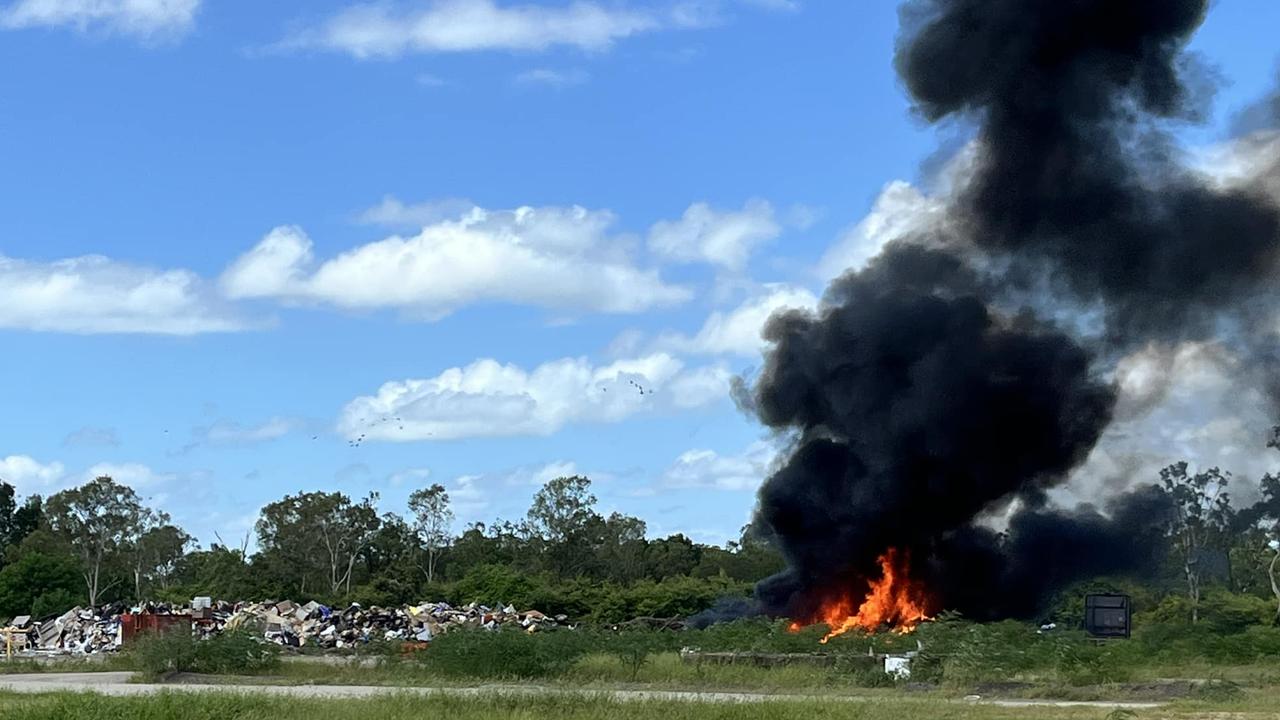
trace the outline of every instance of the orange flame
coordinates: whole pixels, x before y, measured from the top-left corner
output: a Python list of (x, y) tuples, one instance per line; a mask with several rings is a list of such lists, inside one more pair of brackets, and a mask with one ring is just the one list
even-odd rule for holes
[(901, 558), (896, 550), (890, 549), (879, 558), (882, 574), (880, 578), (872, 581), (867, 595), (854, 612), (854, 599), (848, 594), (823, 602), (816, 616), (806, 623), (793, 622), (789, 629), (794, 632), (807, 625), (825, 623), (831, 630), (820, 641), (825, 644), (832, 638), (858, 628), (871, 633), (886, 625), (901, 633), (909, 633), (922, 622), (930, 619), (928, 595), (923, 586), (910, 578), (908, 562)]

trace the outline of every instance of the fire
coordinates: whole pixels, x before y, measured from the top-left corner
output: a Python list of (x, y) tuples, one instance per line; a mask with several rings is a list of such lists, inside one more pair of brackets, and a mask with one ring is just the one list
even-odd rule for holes
[(891, 548), (879, 558), (881, 577), (871, 582), (869, 592), (855, 610), (853, 598), (847, 594), (823, 602), (816, 616), (806, 623), (793, 622), (790, 628), (794, 633), (807, 625), (824, 623), (831, 629), (821, 642), (825, 644), (832, 638), (856, 629), (872, 632), (884, 626), (892, 627), (899, 633), (909, 633), (922, 622), (930, 619), (928, 594), (920, 583), (913, 581), (909, 575), (909, 561)]

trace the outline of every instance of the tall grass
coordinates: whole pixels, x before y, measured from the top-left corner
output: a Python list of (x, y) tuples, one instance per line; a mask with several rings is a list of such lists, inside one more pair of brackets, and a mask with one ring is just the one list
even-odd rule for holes
[(1013, 709), (922, 700), (820, 701), (776, 701), (754, 704), (659, 701), (619, 701), (584, 695), (545, 697), (492, 695), (476, 697), (416, 696), (404, 695), (358, 700), (303, 700), (219, 693), (189, 694), (174, 693), (145, 697), (116, 698), (82, 694), (59, 694), (36, 696), (0, 695), (0, 706), (5, 717), (14, 720), (292, 720), (399, 720), (421, 719), (476, 720), (554, 718), (558, 720), (822, 720), (932, 720), (943, 717), (958, 720), (982, 720), (1101, 719), (1105, 711), (1052, 708)]

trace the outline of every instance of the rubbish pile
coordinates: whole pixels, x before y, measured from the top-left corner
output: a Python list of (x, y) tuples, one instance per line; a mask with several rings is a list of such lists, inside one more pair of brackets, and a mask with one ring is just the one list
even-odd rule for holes
[(326, 649), (339, 649), (365, 644), (373, 640), (426, 642), (443, 633), (460, 629), (482, 629), (495, 630), (501, 627), (518, 627), (528, 632), (568, 625), (567, 615), (551, 617), (535, 610), (519, 612), (511, 606), (495, 609), (473, 603), (457, 608), (442, 602), (387, 608), (372, 606), (367, 609), (355, 603), (343, 610), (334, 610), (314, 602), (301, 605), (285, 601), (278, 603), (263, 603), (239, 607), (219, 622), (215, 620), (210, 632), (239, 629), (261, 631), (266, 639), (290, 647), (313, 645)]
[(18, 651), (37, 649), (42, 650), (52, 649), (72, 654), (82, 655), (117, 649), (121, 643), (121, 624), (119, 614), (110, 612), (97, 613), (78, 607), (43, 623), (32, 623), (29, 616), (16, 617), (9, 625), (15, 632), (11, 635)]
[(139, 621), (164, 615), (167, 621), (176, 617), (190, 618), (192, 634), (202, 639), (235, 630), (259, 634), (267, 641), (294, 648), (315, 647), (327, 650), (357, 647), (375, 641), (430, 642), (434, 637), (454, 630), (518, 628), (530, 633), (560, 627), (572, 628), (566, 615), (549, 616), (536, 610), (517, 611), (513, 606), (492, 608), (474, 603), (459, 607), (440, 602), (386, 608), (353, 604), (343, 609), (332, 609), (314, 601), (301, 605), (291, 602), (236, 603), (216, 602), (208, 598), (196, 598), (190, 607), (153, 604), (131, 608), (115, 606), (92, 610), (79, 607), (43, 623), (31, 623), (29, 618), (16, 618), (25, 622), (27, 649), (38, 652), (83, 655), (118, 650), (136, 628), (159, 627), (163, 624)]

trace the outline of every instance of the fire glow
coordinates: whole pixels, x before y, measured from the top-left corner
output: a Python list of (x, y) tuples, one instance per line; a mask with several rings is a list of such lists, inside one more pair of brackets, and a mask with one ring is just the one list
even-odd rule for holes
[(871, 582), (869, 590), (855, 611), (853, 598), (847, 594), (824, 601), (815, 617), (808, 622), (793, 622), (789, 630), (796, 632), (808, 625), (823, 623), (829, 627), (829, 632), (820, 640), (824, 645), (832, 638), (857, 629), (873, 632), (887, 626), (901, 633), (908, 633), (931, 617), (929, 596), (923, 585), (911, 579), (909, 569), (909, 559), (892, 548), (879, 557), (881, 577)]

